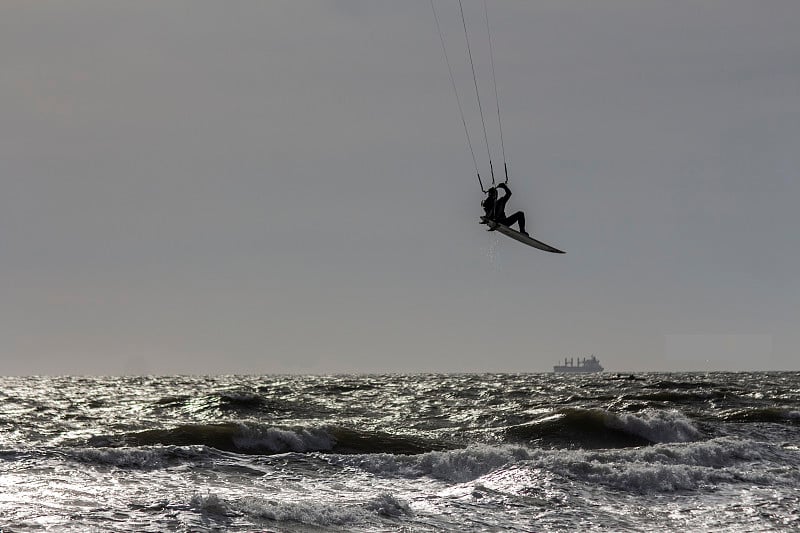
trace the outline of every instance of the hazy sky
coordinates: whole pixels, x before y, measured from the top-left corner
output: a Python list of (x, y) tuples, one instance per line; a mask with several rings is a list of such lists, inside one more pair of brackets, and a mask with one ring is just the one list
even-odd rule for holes
[[(509, 208), (526, 210), (534, 235), (568, 252), (553, 256), (486, 231), (478, 223), (481, 196), (428, 0), (138, 1), (3, 1), (0, 10), (0, 374), (230, 373), (432, 371), (548, 371), (560, 358), (596, 354), (609, 371), (800, 369), (800, 33), (798, 0), (488, 0), (505, 142), (514, 194)], [(435, 0), (481, 171), (488, 178), (488, 167), (456, 0)], [(482, 1), (464, 0), (496, 168), (501, 165)]]

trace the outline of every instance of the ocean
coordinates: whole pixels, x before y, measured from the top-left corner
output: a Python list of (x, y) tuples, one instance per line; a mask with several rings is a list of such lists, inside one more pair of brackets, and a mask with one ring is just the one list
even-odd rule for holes
[(586, 531), (800, 531), (800, 372), (751, 373), (650, 373), (629, 375), (473, 374), (286, 376), (0, 377), (0, 532), (133, 532), (267, 531), (271, 532)]

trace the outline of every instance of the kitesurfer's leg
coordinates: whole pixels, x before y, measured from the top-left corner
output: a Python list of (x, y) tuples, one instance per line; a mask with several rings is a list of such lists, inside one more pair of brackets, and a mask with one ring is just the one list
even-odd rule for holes
[(525, 217), (523, 212), (519, 211), (511, 215), (505, 218), (505, 219), (502, 223), (507, 226), (510, 227), (512, 224), (517, 223), (519, 228), (520, 233), (527, 234), (525, 227)]

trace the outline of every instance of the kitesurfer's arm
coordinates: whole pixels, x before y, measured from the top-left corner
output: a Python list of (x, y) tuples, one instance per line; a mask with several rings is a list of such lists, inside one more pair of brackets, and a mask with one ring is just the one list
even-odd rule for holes
[(511, 192), (505, 184), (501, 183), (496, 187), (501, 188), (505, 191), (503, 195), (498, 198), (495, 203), (494, 210), (494, 220), (501, 220), (505, 218), (505, 211), (506, 205), (511, 195)]

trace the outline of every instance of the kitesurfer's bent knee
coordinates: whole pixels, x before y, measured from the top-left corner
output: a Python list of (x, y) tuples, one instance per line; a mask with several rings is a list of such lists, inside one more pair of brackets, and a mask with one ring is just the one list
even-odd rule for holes
[(525, 229), (525, 217), (523, 212), (519, 211), (505, 218), (501, 221), (497, 221), (504, 225), (510, 227), (512, 224), (517, 223), (521, 233), (527, 233)]

